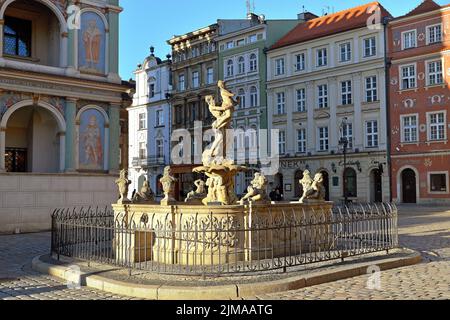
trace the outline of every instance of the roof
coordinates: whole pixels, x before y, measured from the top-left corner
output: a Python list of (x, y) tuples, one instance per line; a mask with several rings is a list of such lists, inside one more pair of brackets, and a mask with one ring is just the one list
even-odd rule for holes
[(436, 10), (438, 10), (442, 7), (432, 0), (426, 0), (421, 3), (421, 4), (411, 11), (402, 17), (407, 17), (417, 15)]
[(378, 2), (372, 2), (367, 4), (345, 10), (332, 14), (313, 19), (299, 24), (276, 43), (270, 49), (274, 49), (283, 47), (339, 33), (359, 28), (366, 27), (369, 20), (373, 15), (375, 6), (381, 8), (381, 17), (392, 17), (390, 13)]

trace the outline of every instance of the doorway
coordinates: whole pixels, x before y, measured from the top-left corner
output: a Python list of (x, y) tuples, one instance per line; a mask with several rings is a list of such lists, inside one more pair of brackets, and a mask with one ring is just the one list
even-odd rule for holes
[(402, 181), (402, 195), (403, 203), (417, 203), (417, 193), (416, 180), (416, 176), (415, 172), (411, 169), (405, 169), (402, 173), (401, 177)]
[(380, 170), (379, 169), (376, 169), (372, 170), (370, 178), (371, 182), (371, 201), (376, 203), (380, 203), (383, 201), (382, 182), (382, 174)]
[(324, 171), (321, 172), (321, 173), (323, 177), (323, 185), (325, 189), (325, 199), (326, 201), (330, 201), (330, 191), (329, 180), (329, 176), (328, 172)]

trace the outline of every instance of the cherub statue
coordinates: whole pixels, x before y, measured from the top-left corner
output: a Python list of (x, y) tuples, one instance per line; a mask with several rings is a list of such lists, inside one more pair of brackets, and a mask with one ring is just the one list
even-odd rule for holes
[(247, 201), (252, 202), (269, 201), (266, 190), (268, 182), (267, 178), (262, 174), (260, 173), (255, 173), (255, 175), (254, 179), (251, 183), (247, 190), (248, 190), (247, 194), (240, 200), (240, 204), (242, 205)]
[(171, 170), (170, 166), (166, 166), (164, 170), (164, 174), (160, 181), (162, 185), (164, 194), (165, 196), (163, 200), (161, 202), (162, 205), (167, 205), (171, 203), (172, 202), (176, 202), (176, 201), (173, 196), (174, 187), (174, 183), (178, 181), (178, 180), (171, 175)]
[(199, 179), (194, 182), (195, 187), (196, 185), (196, 189), (197, 190), (189, 192), (185, 201), (187, 203), (196, 200), (201, 200), (206, 197), (206, 192), (205, 183), (204, 181)]
[(142, 187), (140, 191), (135, 194), (132, 200), (133, 203), (139, 203), (154, 202), (154, 193), (151, 189), (147, 180), (145, 180)]
[(324, 201), (325, 199), (325, 189), (323, 185), (323, 177), (322, 173), (317, 173), (314, 178), (314, 180), (310, 188), (306, 193), (306, 199), (311, 200)]
[(128, 173), (126, 169), (121, 169), (119, 178), (115, 182), (118, 187), (120, 197), (117, 204), (121, 204), (130, 203), (130, 200), (127, 198), (129, 185), (131, 184), (131, 181), (127, 179)]
[(303, 192), (302, 196), (299, 202), (302, 203), (304, 203), (305, 198), (306, 200), (306, 195), (309, 190), (310, 189), (313, 182), (312, 177), (311, 179), (311, 174), (309, 170), (305, 170), (303, 174), (303, 178), (299, 181), (300, 185), (302, 186)]

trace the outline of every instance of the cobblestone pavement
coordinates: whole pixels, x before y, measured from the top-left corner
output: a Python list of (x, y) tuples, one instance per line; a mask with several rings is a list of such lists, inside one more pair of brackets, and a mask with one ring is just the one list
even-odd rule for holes
[[(401, 207), (399, 221), (400, 243), (404, 246), (420, 251), (424, 258), (424, 262), (419, 265), (381, 272), (381, 290), (367, 290), (368, 275), (288, 292), (258, 296), (257, 299), (269, 299), (273, 300), (282, 299), (300, 300), (317, 299), (337, 299), (341, 300), (352, 299), (450, 299), (450, 212), (439, 208), (421, 207)], [(67, 288), (65, 284), (52, 277), (39, 274), (31, 270), (31, 259), (38, 255), (48, 253), (50, 234), (46, 233), (14, 236), (0, 236), (0, 300), (51, 300), (55, 299), (64, 300), (93, 300), (130, 299), (87, 288), (76, 290)]]
[(381, 272), (381, 290), (368, 290), (369, 275), (316, 286), (288, 292), (258, 296), (257, 299), (284, 300), (315, 300), (319, 299), (334, 300), (413, 300), (450, 299), (450, 212), (439, 208), (403, 206), (399, 208), (400, 212), (399, 221), (399, 233), (401, 245), (421, 252), (424, 258), (423, 264)]
[(36, 272), (31, 269), (31, 261), (35, 256), (49, 252), (50, 234), (46, 233), (34, 234), (12, 236), (0, 236), (0, 300), (109, 300), (130, 299), (106, 293), (84, 287), (80, 289), (69, 289), (65, 284), (50, 276), (43, 275)]

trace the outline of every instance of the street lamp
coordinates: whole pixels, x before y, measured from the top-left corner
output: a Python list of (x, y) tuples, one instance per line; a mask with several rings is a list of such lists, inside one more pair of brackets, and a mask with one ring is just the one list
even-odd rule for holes
[(346, 135), (344, 135), (344, 130), (347, 125), (348, 121), (348, 119), (347, 118), (343, 118), (340, 128), (341, 130), (341, 137), (339, 141), (339, 145), (343, 146), (344, 164), (343, 184), (344, 196), (344, 200), (346, 205), (348, 202), (347, 183), (345, 173), (346, 175), (347, 163), (347, 150), (349, 143), (348, 139)]

